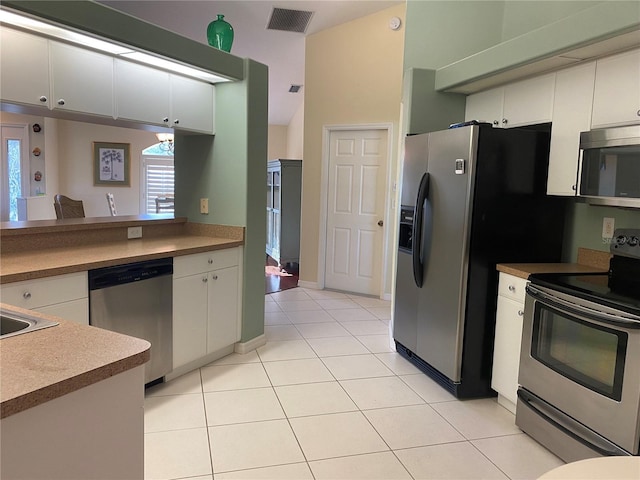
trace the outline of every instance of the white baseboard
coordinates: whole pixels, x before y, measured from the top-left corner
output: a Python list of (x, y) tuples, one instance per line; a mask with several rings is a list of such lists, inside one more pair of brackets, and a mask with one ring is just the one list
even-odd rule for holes
[(241, 354), (245, 354), (250, 352), (266, 344), (266, 336), (263, 334), (243, 343), (235, 343), (235, 352)]
[(196, 369), (204, 366), (234, 352), (234, 345), (230, 345), (214, 352), (212, 352), (185, 365), (180, 366), (175, 368), (165, 376), (165, 381), (169, 381), (181, 376)]
[(322, 289), (318, 284), (317, 282), (313, 282), (300, 280), (298, 282), (298, 286), (304, 288), (319, 290), (323, 290)]

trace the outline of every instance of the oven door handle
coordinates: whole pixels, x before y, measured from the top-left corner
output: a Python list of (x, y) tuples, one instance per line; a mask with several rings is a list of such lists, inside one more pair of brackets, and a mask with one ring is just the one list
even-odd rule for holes
[(552, 425), (573, 439), (594, 451), (603, 456), (630, 456), (630, 453), (619, 448), (607, 440), (571, 418), (535, 395), (519, 387), (517, 393), (518, 399), (527, 407), (544, 420)]
[(575, 314), (582, 315), (592, 320), (599, 321), (607, 324), (634, 329), (640, 329), (640, 316), (622, 312), (618, 315), (598, 310), (551, 295), (530, 284), (526, 286), (526, 292), (536, 300), (555, 308), (565, 310)]

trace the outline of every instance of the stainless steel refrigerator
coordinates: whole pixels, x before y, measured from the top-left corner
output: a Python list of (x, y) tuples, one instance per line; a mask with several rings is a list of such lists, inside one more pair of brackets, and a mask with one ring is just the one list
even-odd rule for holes
[(545, 196), (550, 133), (548, 125), (527, 129), (497, 129), (488, 124), (480, 124), (406, 137), (403, 168), (393, 328), (397, 351), (459, 398), (490, 396), (494, 394), (490, 387), (498, 275), (495, 264), (515, 262), (558, 262), (561, 256), (566, 199)]

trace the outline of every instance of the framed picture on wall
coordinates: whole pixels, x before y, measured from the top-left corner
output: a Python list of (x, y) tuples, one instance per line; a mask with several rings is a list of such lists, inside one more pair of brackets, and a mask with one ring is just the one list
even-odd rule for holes
[(130, 144), (126, 143), (93, 142), (94, 166), (94, 185), (123, 186), (130, 187)]

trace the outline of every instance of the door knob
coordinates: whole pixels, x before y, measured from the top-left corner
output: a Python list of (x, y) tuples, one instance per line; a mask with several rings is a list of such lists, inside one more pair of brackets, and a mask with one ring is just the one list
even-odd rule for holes
[(383, 225), (383, 220), (379, 220), (377, 223), (378, 226), (382, 227)]

